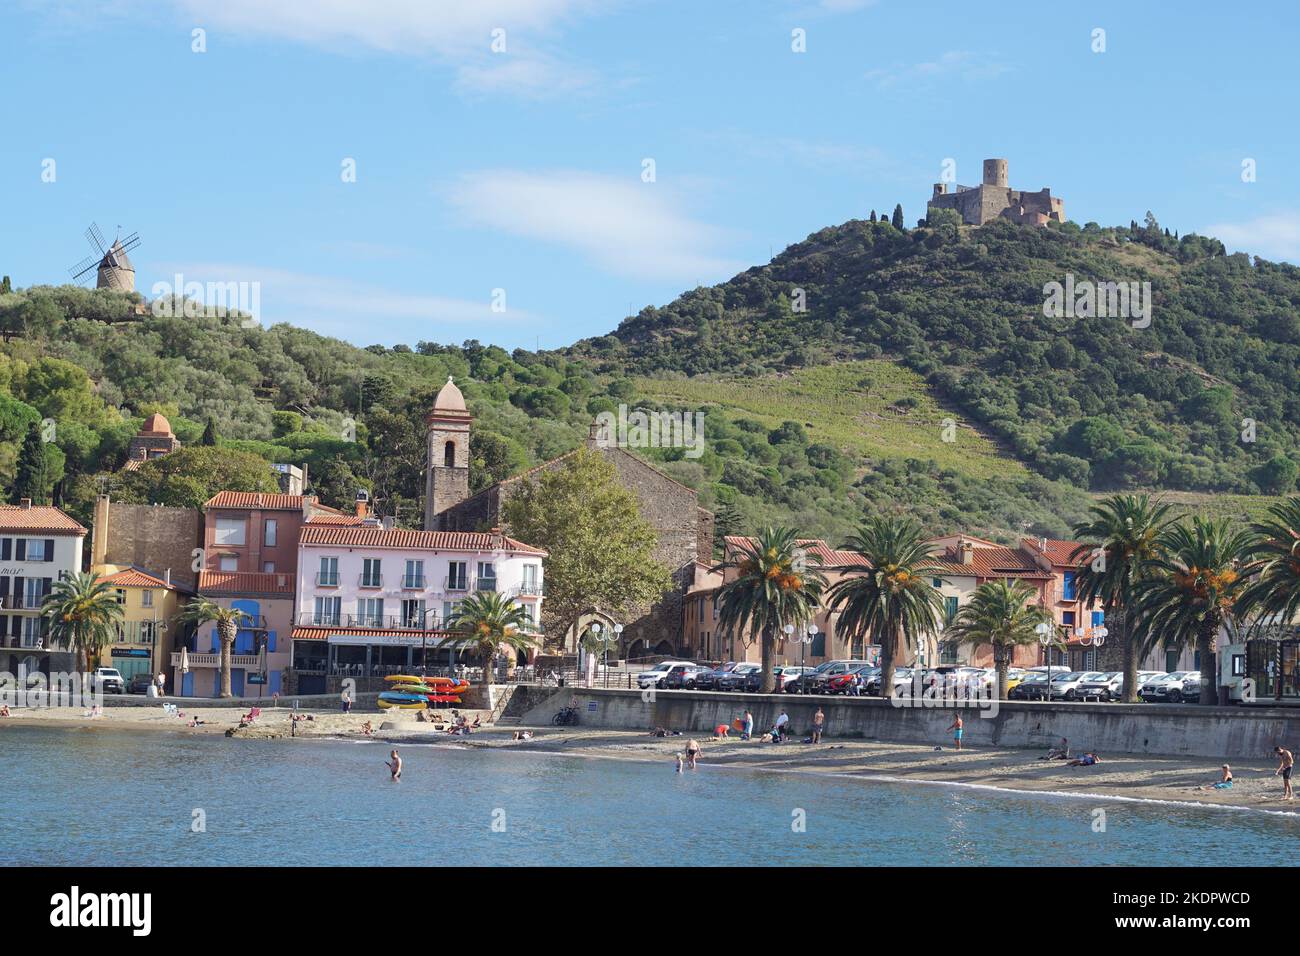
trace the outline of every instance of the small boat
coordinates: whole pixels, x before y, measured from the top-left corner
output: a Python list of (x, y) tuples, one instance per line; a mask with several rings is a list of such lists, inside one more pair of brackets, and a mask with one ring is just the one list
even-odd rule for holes
[(379, 695), (378, 706), (383, 709), (425, 709), (428, 705), (427, 695), (396, 692), (384, 692)]

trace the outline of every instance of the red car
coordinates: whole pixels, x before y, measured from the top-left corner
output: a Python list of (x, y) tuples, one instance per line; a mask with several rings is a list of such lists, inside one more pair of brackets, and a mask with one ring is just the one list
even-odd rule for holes
[(826, 692), (830, 694), (841, 694), (850, 692), (855, 679), (860, 680), (861, 693), (865, 693), (865, 684), (874, 669), (868, 665), (829, 678), (826, 684)]

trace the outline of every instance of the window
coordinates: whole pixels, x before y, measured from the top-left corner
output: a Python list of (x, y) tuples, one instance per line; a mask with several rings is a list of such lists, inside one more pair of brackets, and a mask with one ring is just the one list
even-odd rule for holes
[(705, 603), (703, 599), (698, 601), (698, 620), (702, 623), (705, 619)]
[(1092, 627), (1100, 627), (1104, 622), (1104, 611), (1100, 610), (1095, 610), (1091, 612), (1091, 621)]
[(455, 445), (454, 441), (446, 441), (444, 448), (444, 466), (450, 468), (455, 466)]
[(322, 557), (320, 560), (320, 568), (317, 577), (317, 584), (320, 586), (338, 586), (338, 561), (337, 557)]
[(447, 626), (455, 617), (458, 612), (458, 608), (461, 602), (457, 601), (443, 601), (443, 627)]
[(940, 578), (932, 578), (932, 586), (937, 589), (941, 588), (943, 585), (943, 580)]
[(275, 563), (271, 561), (266, 561), (268, 562), (263, 562), (263, 567), (262, 569), (264, 573), (274, 573), (275, 569)]
[(52, 555), (47, 555), (47, 546), (50, 542), (44, 539), (28, 539), (26, 547), (26, 560), (31, 561), (43, 561), (52, 560)]
[(406, 559), (402, 587), (409, 589), (423, 589), (425, 585), (423, 560)]
[(312, 623), (316, 625), (323, 625), (336, 626), (340, 624), (341, 598), (335, 597), (316, 597), (315, 602), (315, 608)]
[(945, 618), (945, 624), (951, 623), (958, 613), (959, 603), (959, 598), (955, 596), (948, 596), (944, 598)]
[(462, 591), (467, 589), (467, 562), (461, 561), (454, 561), (449, 562), (446, 586), (447, 590), (460, 590)]
[(141, 603), (142, 607), (153, 607), (153, 590), (143, 590), (141, 596)]
[(401, 622), (403, 627), (414, 628), (423, 628), (426, 610), (425, 601), (416, 599), (404, 599), (401, 604)]
[(34, 647), (43, 640), (43, 627), (44, 619), (39, 617), (28, 617), (23, 619), (22, 630), (22, 647)]
[(127, 602), (126, 597), (126, 590), (119, 588), (115, 590), (115, 600), (118, 605), (126, 605)]
[(363, 560), (363, 569), (359, 586), (373, 588), (382, 587), (381, 559), (373, 558), (367, 558)]
[(535, 564), (526, 564), (522, 566), (522, 582), (521, 593), (526, 594), (535, 595), (540, 592), (538, 581), (539, 566)]
[(378, 627), (383, 627), (383, 607), (384, 603), (382, 598), (363, 598), (358, 600), (358, 622), (361, 626)]
[(477, 590), (482, 591), (496, 591), (496, 570), (492, 563), (481, 561), (477, 563)]
[(1067, 601), (1072, 601), (1076, 599), (1076, 585), (1075, 572), (1071, 571), (1064, 572), (1063, 599)]
[(277, 542), (277, 519), (267, 519), (264, 524), (264, 546), (269, 547), (275, 547)]
[(1073, 628), (1075, 621), (1075, 612), (1071, 611), (1064, 611), (1062, 614), (1062, 625), (1069, 628)]
[(214, 536), (214, 543), (220, 545), (241, 546), (245, 544), (245, 532), (246, 520), (242, 518), (229, 518), (217, 517)]
[(238, 558), (235, 556), (221, 556), (219, 559), (219, 570), (234, 572), (238, 570)]

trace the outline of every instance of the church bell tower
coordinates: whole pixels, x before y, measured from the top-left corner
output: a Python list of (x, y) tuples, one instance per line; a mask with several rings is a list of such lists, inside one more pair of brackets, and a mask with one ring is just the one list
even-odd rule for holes
[(426, 419), (427, 433), (425, 507), (424, 530), (445, 530), (440, 516), (443, 512), (467, 498), (469, 493), (469, 438), (472, 419), (460, 390), (450, 377), (438, 393), (432, 410)]

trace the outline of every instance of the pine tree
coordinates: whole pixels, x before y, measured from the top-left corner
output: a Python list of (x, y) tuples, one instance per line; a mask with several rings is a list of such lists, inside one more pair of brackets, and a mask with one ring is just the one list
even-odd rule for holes
[(876, 211), (873, 209), (871, 209), (869, 221), (873, 223), (877, 221), (877, 216)]
[(209, 415), (200, 441), (200, 446), (213, 447), (217, 445), (214, 419)]
[(904, 229), (904, 218), (901, 203), (896, 205), (893, 213), (892, 222), (893, 227), (901, 231)]
[(6, 275), (0, 280), (0, 294), (8, 294), (12, 293), (12, 288), (10, 276)]
[(48, 462), (40, 424), (34, 421), (29, 427), (21, 447), (16, 467), (16, 474), (11, 503), (16, 503), (25, 498), (29, 499), (35, 504), (48, 504)]
[(714, 537), (713, 546), (716, 553), (721, 554), (725, 552), (724, 537), (739, 533), (742, 527), (743, 519), (738, 509), (731, 502), (724, 502), (714, 516)]

